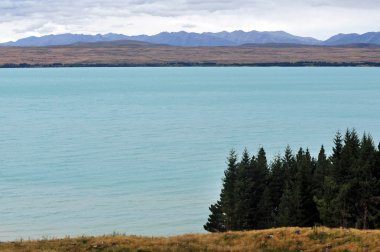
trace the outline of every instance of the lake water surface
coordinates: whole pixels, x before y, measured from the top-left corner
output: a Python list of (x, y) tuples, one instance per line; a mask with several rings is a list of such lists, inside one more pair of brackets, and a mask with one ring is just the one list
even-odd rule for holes
[(202, 232), (209, 213), (208, 208), (218, 197), (227, 154), (232, 147), (241, 152), (245, 146), (254, 153), (263, 145), (269, 157), (282, 152), (288, 143), (295, 151), (301, 146), (310, 148), (312, 154), (316, 154), (323, 143), (330, 152), (335, 131), (355, 127), (361, 135), (364, 131), (371, 132), (377, 143), (380, 139), (380, 68), (205, 68), (77, 68), (55, 69), (0, 69), (0, 240), (31, 238), (110, 234), (115, 231), (128, 234), (157, 235), (172, 235), (193, 232)]

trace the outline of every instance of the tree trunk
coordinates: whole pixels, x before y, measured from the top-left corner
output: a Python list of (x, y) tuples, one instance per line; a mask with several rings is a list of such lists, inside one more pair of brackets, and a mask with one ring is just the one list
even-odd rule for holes
[(368, 217), (368, 210), (367, 205), (366, 203), (364, 208), (363, 223), (363, 229), (368, 229), (367, 219)]

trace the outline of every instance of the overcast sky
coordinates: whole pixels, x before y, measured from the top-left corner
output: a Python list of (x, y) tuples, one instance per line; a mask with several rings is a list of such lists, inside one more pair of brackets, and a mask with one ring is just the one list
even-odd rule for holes
[(164, 31), (178, 31), (183, 30), (191, 32), (209, 32), (241, 30), (248, 31), (252, 30), (265, 31), (283, 30), (296, 35), (311, 36), (321, 39), (325, 39), (337, 33), (362, 33), (370, 31), (380, 31), (380, 0), (59, 0), (0, 0), (0, 42), (15, 40), (23, 37), (65, 33), (76, 33), (93, 34), (114, 32), (128, 35), (145, 34), (154, 34)]

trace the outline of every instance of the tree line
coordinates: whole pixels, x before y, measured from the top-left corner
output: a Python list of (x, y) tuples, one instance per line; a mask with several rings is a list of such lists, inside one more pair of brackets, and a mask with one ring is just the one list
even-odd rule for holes
[(236, 152), (232, 149), (227, 160), (227, 168), (224, 173), (223, 184), (219, 200), (209, 208), (211, 213), (204, 227), (208, 232), (221, 232), (233, 230), (249, 230), (291, 226), (308, 227), (316, 225), (322, 225), (330, 227), (338, 227), (372, 229), (380, 229), (380, 145), (376, 148), (373, 139), (369, 134), (365, 134), (360, 138), (355, 130), (347, 130), (344, 136), (339, 132), (335, 135), (332, 155), (327, 158), (324, 146), (321, 147), (318, 157), (311, 157), (309, 150), (300, 148), (295, 155), (289, 146), (285, 150), (283, 156), (278, 155), (268, 164), (264, 148), (260, 148), (256, 156), (250, 156), (246, 148), (243, 152), (240, 161)]

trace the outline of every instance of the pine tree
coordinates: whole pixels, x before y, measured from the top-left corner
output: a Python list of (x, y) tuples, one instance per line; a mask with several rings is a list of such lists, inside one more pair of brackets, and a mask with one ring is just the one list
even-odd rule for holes
[(288, 145), (285, 150), (284, 156), (282, 160), (283, 168), (284, 169), (286, 173), (286, 177), (285, 179), (286, 183), (288, 181), (294, 180), (297, 172), (296, 161), (296, 160), (289, 145)]
[(324, 189), (323, 187), (324, 194), (321, 198), (315, 197), (320, 215), (325, 225), (332, 226), (355, 227), (357, 224), (356, 213), (356, 200), (353, 196), (358, 187), (355, 176), (356, 171), (359, 169), (360, 141), (355, 130), (347, 130), (344, 139), (344, 143), (343, 145), (340, 133), (338, 132), (334, 141), (336, 146), (333, 148), (332, 165), (332, 172), (325, 178)]
[(320, 150), (316, 164), (316, 168), (313, 174), (313, 191), (315, 196), (320, 197), (322, 196), (323, 192), (323, 186), (325, 178), (325, 177), (329, 175), (330, 165), (331, 165), (329, 160), (328, 160), (326, 155), (325, 152), (324, 146), (322, 145)]
[[(235, 216), (236, 214), (235, 220), (237, 225), (236, 230), (248, 230), (253, 228), (252, 224), (250, 220), (251, 208), (250, 210), (251, 199), (254, 198), (251, 194), (254, 186), (253, 177), (253, 172), (252, 167), (256, 162), (252, 162), (247, 149), (244, 149), (241, 160), (238, 166), (237, 171), (237, 177), (235, 187), (235, 198), (236, 202), (235, 209)], [(254, 160), (254, 156), (252, 159)]]
[(235, 190), (237, 178), (237, 169), (238, 165), (237, 160), (237, 153), (232, 149), (228, 158), (228, 167), (225, 172), (225, 176), (223, 180), (223, 186), (222, 191), (220, 196), (220, 200), (224, 215), (225, 215), (225, 222), (224, 224), (227, 230), (236, 230), (238, 225), (237, 224), (237, 218), (235, 210), (236, 208), (236, 203)]
[(374, 197), (377, 184), (376, 178), (374, 175), (374, 170), (376, 163), (376, 150), (371, 136), (364, 134), (361, 141), (360, 146), (359, 162), (358, 166), (355, 166), (353, 184), (354, 189), (351, 198), (355, 204), (356, 210), (356, 220), (355, 227), (360, 228), (367, 229), (371, 224), (372, 219), (378, 212), (372, 210), (378, 210), (376, 206), (376, 201)]
[(322, 197), (314, 196), (314, 200), (316, 203), (319, 214), (319, 216), (322, 221), (323, 225), (330, 227), (336, 227), (341, 226), (340, 214), (338, 206), (338, 201), (337, 196), (339, 187), (333, 177), (334, 176), (326, 176), (323, 185), (323, 192)]
[[(332, 164), (331, 172), (325, 178), (323, 185), (323, 196), (314, 196), (314, 200), (317, 205), (319, 213), (324, 225), (332, 227), (337, 226), (348, 226), (347, 217), (348, 219), (348, 208), (347, 197), (350, 190), (350, 186), (347, 182), (347, 176), (348, 172), (347, 165), (347, 155), (349, 155), (348, 148), (344, 145), (350, 141), (351, 135), (347, 129), (343, 145), (342, 135), (338, 131), (334, 140), (333, 154), (331, 158)], [(343, 187), (342, 185), (346, 183)]]
[(378, 148), (375, 155), (376, 156), (376, 160), (375, 165), (372, 170), (373, 170), (373, 176), (375, 179), (373, 190), (372, 199), (373, 197), (373, 203), (370, 207), (370, 210), (372, 214), (371, 219), (371, 224), (370, 228), (375, 229), (380, 229), (380, 144), (379, 142)]
[[(250, 226), (254, 228), (258, 228), (258, 224), (262, 219), (265, 215), (270, 213), (272, 210), (264, 207), (269, 207), (270, 204), (269, 191), (268, 191), (265, 199), (263, 198), (265, 190), (268, 184), (269, 169), (268, 166), (265, 150), (261, 147), (258, 152), (257, 157), (255, 161), (255, 165), (253, 167), (252, 179), (253, 185), (251, 189), (251, 197), (249, 205), (250, 207)], [(259, 203), (267, 205), (268, 206), (261, 205)]]
[(204, 229), (209, 232), (223, 232), (227, 231), (227, 230), (224, 224), (225, 222), (225, 217), (223, 213), (222, 207), (220, 201), (216, 201), (218, 202), (210, 206), (209, 211), (210, 209), (211, 213), (208, 219), (208, 222), (204, 225)]
[[(238, 167), (236, 188), (235, 193), (237, 202), (236, 207), (237, 223), (238, 229), (245, 230), (256, 229), (262, 217), (258, 210), (260, 206), (259, 203), (263, 200), (262, 198), (268, 179), (268, 168), (265, 150), (260, 148), (257, 155), (257, 158), (254, 157), (250, 159), (248, 151), (245, 149)], [(271, 209), (265, 209), (269, 211)]]
[(297, 163), (295, 158), (289, 145), (285, 149), (284, 157), (282, 159), (282, 168), (285, 174), (285, 179), (284, 181), (285, 185), (280, 200), (277, 211), (274, 212), (274, 218), (277, 226), (293, 226), (297, 225), (300, 218), (301, 207), (300, 190), (296, 182), (297, 172)]
[[(278, 213), (278, 208), (280, 204), (281, 198), (284, 192), (287, 175), (285, 168), (285, 167), (282, 162), (282, 160), (280, 156), (276, 156), (272, 162), (270, 167), (269, 183), (268, 181), (269, 187), (270, 199), (271, 199), (273, 206), (272, 215), (273, 217), (277, 215)], [(275, 227), (278, 224), (274, 223)]]
[(271, 198), (270, 190), (269, 186), (266, 186), (262, 195), (259, 203), (257, 209), (257, 214), (256, 219), (257, 223), (256, 228), (259, 229), (264, 229), (271, 228), (275, 226), (275, 222), (273, 217), (275, 213), (274, 212), (274, 207), (273, 202)]
[(360, 153), (360, 140), (355, 130), (347, 130), (345, 136), (344, 141), (344, 145), (342, 149), (341, 156), (341, 165), (338, 179), (343, 182), (347, 182), (353, 179), (356, 168), (357, 170), (356, 166), (358, 165), (358, 161)]
[(335, 147), (333, 147), (333, 153), (332, 158), (339, 160), (341, 159), (341, 155), (343, 147), (343, 143), (342, 136), (340, 132), (341, 131), (338, 131), (335, 136), (335, 137), (333, 141), (335, 145)]
[(235, 196), (235, 190), (237, 167), (237, 155), (235, 151), (231, 150), (227, 161), (228, 165), (227, 169), (225, 171), (225, 175), (223, 179), (223, 187), (220, 195), (220, 199), (217, 203), (210, 206), (211, 215), (209, 215), (208, 222), (203, 226), (207, 231), (214, 232), (223, 232), (227, 230), (234, 230), (237, 228), (235, 210), (236, 203)]
[(314, 201), (316, 202), (320, 217), (324, 225), (331, 227), (341, 226), (340, 210), (338, 206), (338, 201), (337, 197), (339, 190), (340, 175), (342, 168), (341, 159), (343, 147), (343, 141), (341, 133), (338, 131), (335, 136), (334, 141), (333, 153), (330, 158), (331, 164), (331, 169), (327, 173), (324, 179), (322, 186), (322, 195), (314, 195)]
[(358, 136), (355, 130), (347, 130), (345, 136), (344, 141), (344, 145), (342, 150), (341, 159), (341, 169), (339, 175), (339, 177), (335, 179), (339, 182), (338, 203), (340, 203), (336, 206), (340, 208), (340, 213), (341, 225), (344, 227), (356, 227), (355, 208), (356, 200), (352, 196), (355, 192), (355, 182), (356, 184), (355, 172), (358, 168), (358, 162), (360, 151), (360, 141)]
[(343, 146), (343, 142), (341, 133), (338, 131), (335, 136), (334, 141), (335, 146), (333, 148), (333, 154), (331, 158), (332, 166), (332, 168), (329, 174), (328, 175), (332, 177), (330, 178), (334, 178), (339, 179), (341, 171), (341, 158)]
[(313, 200), (313, 172), (315, 164), (312, 159), (308, 148), (305, 153), (301, 147), (297, 155), (297, 171), (296, 178), (294, 184), (294, 188), (299, 195), (299, 201), (301, 202), (296, 203), (300, 206), (298, 214), (299, 216), (297, 220), (297, 226), (312, 226), (319, 221), (319, 216), (317, 208), (315, 203)]
[(376, 150), (371, 136), (366, 134), (360, 140), (355, 130), (347, 130), (343, 139), (339, 131), (335, 136), (332, 156), (327, 157), (323, 145), (321, 148), (317, 159), (311, 157), (309, 150), (300, 149), (295, 157), (288, 145), (283, 157), (277, 156), (272, 161), (269, 170), (264, 149), (260, 148), (256, 157), (250, 157), (248, 152), (245, 148), (240, 162), (238, 162), (236, 153), (232, 150), (228, 158), (228, 163), (219, 200), (214, 204), (210, 206), (211, 213), (204, 227), (209, 232), (222, 232), (230, 230), (243, 230), (267, 228), (277, 226), (312, 226), (318, 223), (331, 227), (337, 227), (341, 226), (368, 229), (380, 228), (380, 144)]
[(288, 182), (287, 184), (286, 182), (283, 195), (282, 195), (277, 215), (275, 217), (276, 222), (279, 227), (297, 226), (299, 218), (300, 208), (299, 202), (300, 202), (299, 192), (298, 192), (297, 188), (289, 186)]

